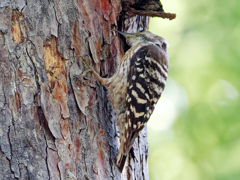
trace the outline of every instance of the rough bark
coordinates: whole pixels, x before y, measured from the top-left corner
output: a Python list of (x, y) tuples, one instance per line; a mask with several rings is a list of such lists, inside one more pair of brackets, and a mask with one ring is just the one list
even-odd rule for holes
[(139, 16), (125, 17), (121, 16), (122, 8), (120, 0), (40, 0), (20, 0), (16, 1), (8, 0), (0, 0), (0, 7), (0, 179), (66, 179), (70, 177), (80, 179), (148, 179), (148, 172), (147, 161), (148, 157), (147, 132), (145, 128), (135, 143), (129, 157), (129, 164), (121, 175), (115, 163), (118, 147), (118, 139), (114, 115), (111, 111), (111, 106), (106, 96), (107, 91), (94, 77), (89, 75), (85, 78), (81, 75), (85, 68), (79, 56), (89, 55), (93, 59), (92, 66), (104, 77), (110, 77), (114, 72), (117, 66), (117, 61), (124, 55), (124, 42), (110, 30), (118, 29), (123, 31), (132, 32), (147, 29), (149, 18)]

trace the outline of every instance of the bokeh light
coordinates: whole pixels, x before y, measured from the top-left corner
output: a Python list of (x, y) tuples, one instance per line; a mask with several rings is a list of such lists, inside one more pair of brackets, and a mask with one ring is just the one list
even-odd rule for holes
[(177, 18), (172, 21), (159, 18), (152, 18), (150, 22), (150, 31), (163, 37), (169, 42), (169, 76), (166, 88), (148, 124), (149, 154), (149, 166), (150, 180), (240, 180), (240, 99), (239, 95), (240, 91), (240, 6), (240, 1), (236, 0), (225, 1), (221, 0), (215, 0), (209, 1), (205, 0), (199, 1), (184, 0), (180, 1), (174, 0), (161, 0), (165, 12), (173, 12), (177, 14)]

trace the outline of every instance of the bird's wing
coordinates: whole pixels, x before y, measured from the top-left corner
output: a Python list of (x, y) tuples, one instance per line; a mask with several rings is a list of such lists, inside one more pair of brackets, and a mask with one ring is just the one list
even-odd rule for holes
[(127, 155), (135, 139), (138, 135), (140, 131), (144, 128), (145, 123), (147, 122), (155, 107), (155, 105), (160, 97), (163, 90), (165, 86), (167, 76), (168, 68), (168, 64), (167, 58), (163, 52), (163, 50), (154, 44), (150, 44), (142, 47), (132, 56), (130, 64), (130, 68), (127, 80), (128, 84), (127, 90), (126, 105), (126, 109), (125, 134), (124, 132), (125, 137), (122, 139), (124, 142), (123, 153)]

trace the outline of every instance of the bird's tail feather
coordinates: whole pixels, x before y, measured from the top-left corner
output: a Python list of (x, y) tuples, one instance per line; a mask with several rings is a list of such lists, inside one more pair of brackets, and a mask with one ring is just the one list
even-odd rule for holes
[(117, 162), (116, 163), (119, 168), (120, 172), (122, 172), (127, 158), (127, 155), (125, 155), (121, 153), (119, 153), (117, 157)]

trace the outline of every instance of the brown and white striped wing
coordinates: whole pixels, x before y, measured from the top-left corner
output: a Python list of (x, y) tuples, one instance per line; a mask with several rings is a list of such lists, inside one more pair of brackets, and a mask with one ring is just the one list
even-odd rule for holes
[(166, 52), (158, 46), (152, 44), (144, 46), (137, 51), (133, 56), (130, 63), (130, 70), (128, 76), (128, 82), (126, 102), (126, 110), (125, 133), (125, 137), (123, 138), (124, 144), (123, 153), (127, 154), (131, 147), (135, 139), (143, 128), (145, 124), (148, 120), (154, 109), (155, 105), (160, 97), (165, 85), (167, 77), (168, 69), (168, 57)]

